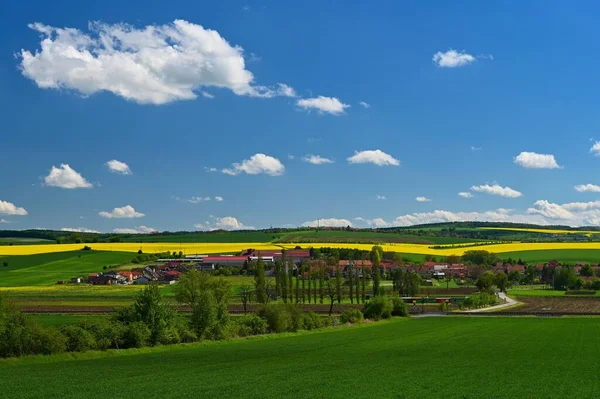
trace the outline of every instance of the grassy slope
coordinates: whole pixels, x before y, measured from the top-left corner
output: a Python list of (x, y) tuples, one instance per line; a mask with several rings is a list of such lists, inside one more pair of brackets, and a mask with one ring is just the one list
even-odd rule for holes
[(519, 258), (528, 263), (544, 263), (551, 260), (556, 260), (569, 263), (583, 262), (587, 262), (595, 264), (600, 263), (600, 250), (596, 249), (558, 249), (554, 250), (537, 250), (527, 251), (507, 252), (498, 254), (499, 257), (503, 259), (507, 259), (511, 256), (515, 260)]
[(0, 267), (0, 286), (25, 286), (54, 284), (59, 280), (67, 280), (72, 277), (79, 276), (92, 272), (102, 271), (103, 266), (123, 263), (132, 259), (132, 253), (126, 252), (70, 251), (72, 252), (60, 252), (31, 255), (0, 257), (0, 264), (4, 261), (8, 262), (8, 267)]
[(66, 360), (68, 356), (0, 361), (0, 383), (8, 397), (62, 397), (169, 397), (272, 398), (288, 397), (341, 398), (353, 397), (442, 398), (540, 397), (549, 398), (580, 397), (590, 396), (590, 374), (585, 372), (595, 360), (596, 352), (590, 349), (600, 346), (600, 326), (595, 319), (585, 318), (554, 319), (519, 318), (433, 318), (416, 320), (399, 320), (360, 327), (284, 336), (125, 352), (115, 356), (91, 353), (76, 360)]

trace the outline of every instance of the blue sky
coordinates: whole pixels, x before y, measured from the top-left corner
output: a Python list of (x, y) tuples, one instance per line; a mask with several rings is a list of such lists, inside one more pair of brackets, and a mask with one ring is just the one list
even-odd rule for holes
[(578, 225), (600, 225), (600, 180), (596, 173), (600, 160), (600, 129), (598, 64), (599, 6), (591, 2), (459, 2), (344, 2), (257, 2), (95, 2), (61, 2), (57, 5), (46, 2), (15, 3), (0, 12), (0, 106), (2, 110), (0, 188), (0, 228), (83, 228), (102, 232), (298, 226), (320, 219), (324, 225), (385, 226), (472, 219)]

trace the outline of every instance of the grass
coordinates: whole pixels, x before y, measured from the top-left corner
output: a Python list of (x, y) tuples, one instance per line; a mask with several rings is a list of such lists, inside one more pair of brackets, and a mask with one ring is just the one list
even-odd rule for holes
[(126, 252), (72, 251), (70, 252), (53, 252), (41, 254), (20, 256), (0, 257), (0, 264), (7, 261), (8, 267), (0, 266), (0, 287), (17, 286), (28, 286), (56, 284), (59, 280), (68, 280), (73, 277), (81, 276), (89, 273), (102, 271), (104, 265), (111, 265), (123, 263), (131, 260), (133, 254)]
[(585, 262), (596, 264), (600, 262), (600, 250), (596, 249), (545, 249), (547, 250), (533, 251), (527, 251), (507, 252), (500, 254), (503, 259), (511, 257), (516, 260), (520, 258), (527, 263), (544, 263), (553, 260), (557, 260), (568, 263)]
[(12, 237), (0, 237), (0, 245), (18, 245), (41, 244), (52, 244), (56, 241), (39, 238)]
[(138, 397), (152, 398), (165, 397), (272, 398), (289, 397), (316, 398), (379, 397), (412, 398), (534, 398), (590, 397), (590, 374), (585, 372), (596, 359), (596, 352), (589, 349), (600, 346), (600, 324), (593, 318), (542, 319), (536, 318), (447, 318), (402, 320), (305, 333), (262, 337), (251, 339), (114, 352), (24, 358), (0, 361), (0, 383), (5, 394), (13, 398)]

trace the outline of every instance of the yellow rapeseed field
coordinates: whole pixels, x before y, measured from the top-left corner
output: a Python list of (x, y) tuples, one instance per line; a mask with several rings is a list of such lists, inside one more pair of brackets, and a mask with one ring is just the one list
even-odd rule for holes
[[(183, 252), (187, 255), (194, 254), (222, 253), (235, 252), (250, 248), (262, 250), (269, 250), (285, 248), (292, 249), (297, 246), (305, 248), (311, 247), (354, 248), (368, 250), (372, 248), (372, 244), (334, 243), (291, 243), (279, 245), (268, 243), (133, 243), (97, 243), (88, 245), (94, 250), (136, 252), (141, 249), (145, 253), (154, 253), (174, 250)], [(466, 246), (462, 243), (460, 247), (445, 246), (436, 250), (429, 245), (400, 243), (394, 244), (385, 244), (381, 245), (385, 251), (414, 254), (427, 254), (443, 256), (454, 255), (460, 255), (469, 250), (485, 250), (496, 253), (538, 250), (567, 249), (600, 249), (600, 242), (570, 243), (530, 243), (510, 242), (512, 243)], [(80, 250), (84, 244), (48, 244), (39, 245), (0, 246), (0, 255), (25, 255), (54, 252)]]

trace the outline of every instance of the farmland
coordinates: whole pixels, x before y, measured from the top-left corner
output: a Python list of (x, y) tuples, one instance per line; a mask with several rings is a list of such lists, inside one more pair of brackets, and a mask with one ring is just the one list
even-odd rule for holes
[[(0, 381), (8, 396), (18, 398), (51, 397), (138, 397), (143, 389), (144, 397), (248, 397), (275, 398), (288, 396), (341, 398), (352, 397), (392, 397), (413, 398), (434, 397), (457, 398), (524, 397), (564, 398), (589, 396), (589, 374), (581, 372), (593, 364), (596, 353), (588, 349), (600, 345), (600, 326), (595, 319), (586, 318), (550, 319), (526, 318), (432, 318), (426, 319), (400, 320), (302, 333), (237, 340), (124, 351), (0, 360)], [(390, 370), (381, 378), (364, 378), (380, 370)], [(456, 376), (469, 380), (468, 384), (456, 384)], [(566, 363), (569, 367), (539, 367)], [(162, 370), (159, 378), (150, 378), (158, 369)], [(302, 370), (302, 378), (295, 377), (298, 370)], [(431, 350), (434, 342), (444, 342)], [(144, 381), (142, 386), (132, 381)], [(75, 385), (73, 381), (86, 381)]]
[[(142, 251), (148, 253), (155, 253), (169, 251), (181, 251), (188, 254), (223, 253), (237, 252), (245, 249), (252, 248), (260, 250), (284, 249), (292, 249), (297, 246), (320, 248), (324, 247), (341, 248), (356, 248), (370, 251), (372, 244), (336, 243), (323, 242), (307, 244), (301, 243), (291, 243), (281, 244), (244, 242), (246, 243), (169, 243), (99, 243), (89, 244), (94, 250), (103, 251), (134, 252)], [(406, 254), (425, 254), (441, 256), (456, 255), (461, 255), (466, 251), (474, 249), (485, 250), (499, 254), (510, 253), (513, 257), (518, 256), (518, 252), (561, 250), (593, 250), (600, 254), (600, 242), (564, 243), (525, 243), (515, 242), (511, 243), (468, 245), (478, 243), (467, 243), (454, 246), (448, 245), (434, 248), (428, 245), (418, 244), (394, 243), (381, 245), (384, 250)], [(23, 255), (57, 252), (76, 251), (82, 248), (84, 244), (58, 244), (54, 245), (0, 246), (0, 256)], [(591, 252), (586, 256), (592, 256)]]
[[(118, 264), (131, 260), (132, 256), (130, 252), (116, 252), (76, 251), (68, 251), (64, 252), (56, 252), (44, 253), (28, 256), (20, 256), (0, 257), (0, 263), (6, 262), (7, 266), (0, 267), (0, 287), (15, 286), (24, 286), (54, 284), (60, 280), (68, 280), (72, 277), (94, 272), (102, 271), (103, 266)], [(13, 247), (7, 248), (29, 248), (30, 246)], [(58, 245), (51, 246), (46, 245), (42, 247), (52, 248)]]

